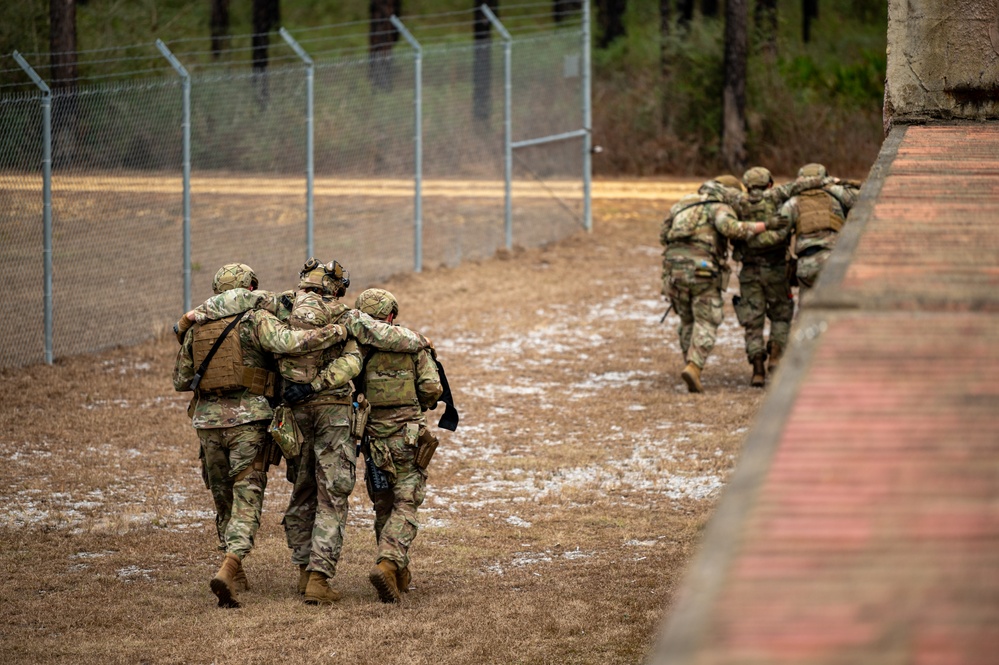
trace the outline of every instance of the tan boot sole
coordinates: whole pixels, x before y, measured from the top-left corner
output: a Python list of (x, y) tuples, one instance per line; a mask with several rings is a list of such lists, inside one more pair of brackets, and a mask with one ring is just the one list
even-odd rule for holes
[(235, 591), (226, 584), (224, 580), (217, 578), (213, 578), (210, 582), (210, 587), (212, 591), (218, 598), (218, 607), (233, 608), (239, 608), (242, 606), (236, 598)]
[(681, 377), (687, 386), (688, 392), (693, 393), (698, 393), (702, 392), (702, 389), (693, 375), (685, 371), (681, 375)]
[(376, 589), (380, 600), (384, 603), (397, 603), (401, 601), (401, 596), (396, 585), (391, 582), (383, 571), (376, 566), (369, 574), (369, 580)]

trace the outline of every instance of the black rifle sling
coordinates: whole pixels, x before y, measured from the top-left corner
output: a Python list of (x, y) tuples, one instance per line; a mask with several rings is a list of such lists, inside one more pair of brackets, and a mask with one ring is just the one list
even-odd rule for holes
[(210, 362), (225, 339), (231, 331), (249, 310), (244, 310), (231, 321), (216, 340), (212, 347), (206, 355), (204, 360), (196, 372), (191, 382), (190, 387), (192, 390), (196, 390), (201, 380), (208, 368)]
[(438, 427), (451, 431), (455, 431), (459, 422), (459, 415), (454, 404), (453, 396), (442, 364), (435, 357), (435, 362), (437, 367), (443, 391), (439, 401), (445, 402), (445, 411), (438, 423)]

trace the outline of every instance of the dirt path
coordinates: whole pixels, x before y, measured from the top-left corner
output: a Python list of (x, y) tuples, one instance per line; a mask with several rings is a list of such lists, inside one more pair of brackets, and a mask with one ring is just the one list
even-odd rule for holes
[(0, 374), (4, 431), (0, 438), (0, 564), (8, 581), (0, 589), (0, 647), (12, 662), (253, 662), (333, 660), (358, 663), (636, 663), (645, 656), (658, 630), (681, 571), (729, 473), (763, 392), (751, 389), (739, 331), (729, 304), (718, 345), (705, 374), (706, 395), (689, 395), (678, 378), (682, 365), (672, 319), (660, 326), (658, 223), (670, 201), (656, 192), (689, 191), (688, 183), (616, 183), (615, 191), (633, 191), (634, 199), (596, 197), (594, 229), (547, 248), (503, 252), (497, 258), (395, 279), (386, 285), (401, 301), (401, 322), (432, 336), (447, 370), (463, 420), (456, 433), (443, 433), (421, 516), (423, 527), (413, 549), (414, 589), (399, 608), (379, 604), (365, 576), (375, 550), (363, 482), (356, 487), (336, 585), (345, 598), (331, 609), (314, 609), (300, 604), (279, 523), (288, 492), (282, 469), (272, 469), (257, 548), (245, 564), (253, 586), (241, 611), (218, 611), (206, 584), (220, 561), (212, 545), (211, 501), (198, 476), (196, 438), (184, 413), (185, 398), (171, 391), (169, 377), (177, 342), (172, 339)]

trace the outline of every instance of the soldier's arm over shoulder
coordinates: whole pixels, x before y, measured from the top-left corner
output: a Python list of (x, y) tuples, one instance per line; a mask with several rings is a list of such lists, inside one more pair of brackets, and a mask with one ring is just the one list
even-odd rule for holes
[(829, 184), (824, 187), (825, 190), (839, 201), (845, 214), (853, 207), (857, 200), (858, 190), (845, 186), (837, 184)]
[(727, 237), (736, 239), (747, 240), (756, 234), (756, 228), (757, 224), (754, 222), (740, 222), (734, 211), (729, 205), (723, 204), (715, 204), (711, 213), (714, 226), (718, 232)]
[(213, 296), (193, 310), (195, 322), (200, 323), (217, 320), (256, 308), (262, 303), (266, 303), (272, 295), (265, 291), (251, 291), (244, 288), (235, 288)]
[(443, 393), (443, 389), (436, 363), (429, 350), (425, 349), (418, 352), (416, 367), (417, 377), (416, 384), (418, 398), (422, 409), (431, 410), (435, 408), (439, 399)]
[(313, 388), (318, 391), (325, 389), (338, 388), (343, 386), (360, 374), (363, 364), (364, 357), (363, 352), (355, 340), (351, 339), (347, 341), (340, 356), (321, 369), (317, 377), (312, 383)]
[(348, 333), (362, 344), (383, 351), (406, 353), (414, 353), (427, 346), (427, 340), (421, 335), (405, 328), (389, 324), (383, 321), (377, 320), (358, 310), (350, 310), (342, 317), (341, 322), (346, 328)]
[(325, 348), (346, 338), (346, 332), (342, 326), (333, 324), (313, 329), (293, 329), (269, 312), (262, 310), (254, 310), (248, 315), (253, 325), (257, 338), (264, 349), (272, 353), (292, 355), (302, 354)]

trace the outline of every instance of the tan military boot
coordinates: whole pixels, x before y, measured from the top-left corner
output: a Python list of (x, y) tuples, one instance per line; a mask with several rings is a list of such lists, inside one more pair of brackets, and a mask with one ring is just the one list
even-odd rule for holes
[(217, 574), (210, 582), (210, 588), (218, 598), (218, 607), (239, 608), (240, 604), (236, 597), (235, 578), (240, 566), (240, 560), (236, 555), (227, 554)]
[(299, 564), (299, 572), (300, 570), (297, 586), (298, 595), (304, 595), (307, 587), (310, 576), (310, 573), (307, 569), (307, 564)]
[(700, 393), (704, 391), (700, 380), (701, 369), (692, 362), (688, 362), (681, 375), (681, 377), (686, 384), (690, 393)]
[(784, 350), (782, 345), (771, 342), (769, 345), (769, 357), (768, 370), (771, 374), (777, 369), (778, 363), (782, 356)]
[(408, 566), (398, 570), (396, 575), (397, 579), (398, 588), (401, 593), (409, 593), (412, 575)]
[(752, 359), (753, 371), (751, 382), (751, 386), (763, 388), (766, 380), (766, 374), (765, 359), (763, 355), (757, 355)]
[(233, 582), (236, 589), (240, 591), (245, 591), (249, 590), (248, 579), (242, 564), (239, 560), (238, 569), (233, 578)]
[(369, 579), (376, 589), (380, 600), (385, 603), (393, 603), (400, 602), (401, 598), (397, 577), (398, 567), (394, 562), (383, 559), (373, 568), (369, 574)]
[(312, 605), (328, 605), (340, 600), (340, 594), (329, 586), (329, 578), (321, 572), (312, 571), (309, 576), (304, 593), (304, 603)]

